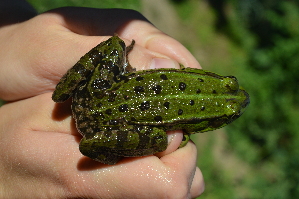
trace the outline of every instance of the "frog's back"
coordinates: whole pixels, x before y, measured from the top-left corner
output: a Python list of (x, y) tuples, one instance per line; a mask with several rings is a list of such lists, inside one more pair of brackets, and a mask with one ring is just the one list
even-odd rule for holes
[[(186, 129), (190, 132), (203, 132), (219, 128), (233, 121), (240, 116), (249, 102), (248, 94), (244, 90), (240, 89), (236, 78), (229, 76), (222, 76), (209, 72), (198, 69), (184, 68), (186, 69), (162, 69), (139, 71), (123, 76), (123, 81), (113, 84), (111, 88), (98, 95), (96, 91), (90, 92), (95, 95), (91, 98), (92, 102), (88, 102), (87, 109), (92, 110), (95, 117), (104, 124), (118, 124), (125, 121), (129, 124), (133, 124), (155, 126), (165, 126), (168, 130), (179, 129)], [(94, 88), (88, 87), (92, 90)]]

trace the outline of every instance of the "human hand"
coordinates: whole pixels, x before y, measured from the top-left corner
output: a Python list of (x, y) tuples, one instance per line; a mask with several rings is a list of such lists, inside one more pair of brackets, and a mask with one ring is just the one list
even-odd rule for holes
[[(0, 151), (2, 151), (0, 158), (0, 198), (43, 198), (47, 197), (52, 198), (193, 198), (201, 194), (204, 188), (203, 178), (201, 172), (196, 166), (196, 148), (193, 143), (189, 143), (184, 147), (176, 150), (182, 138), (181, 133), (174, 133), (169, 146), (167, 150), (157, 156), (150, 156), (134, 158), (125, 158), (115, 165), (111, 166), (102, 164), (85, 157), (79, 152), (78, 143), (81, 137), (74, 126), (69, 107), (54, 103), (51, 99), (51, 93), (46, 93), (31, 98), (6, 104), (0, 108), (0, 136), (1, 140)], [(62, 107), (66, 109), (61, 112)]]
[(43, 14), (21, 23), (0, 28), (0, 43), (5, 51), (0, 51), (0, 98), (10, 101), (21, 100), (6, 105), (0, 108), (1, 150), (3, 154), (1, 158), (1, 182), (4, 192), (0, 193), (19, 194), (13, 196), (38, 196), (56, 194), (52, 197), (121, 197), (125, 196), (129, 198), (175, 197), (179, 198), (194, 197), (200, 194), (204, 187), (201, 172), (196, 166), (196, 147), (191, 143), (181, 149), (175, 151), (180, 143), (182, 134), (176, 133), (166, 151), (157, 155), (137, 158), (127, 158), (115, 166), (106, 166), (83, 157), (78, 150), (78, 143), (79, 135), (76, 131), (69, 116), (60, 121), (52, 115), (56, 107), (48, 92), (52, 92), (62, 75), (84, 54), (90, 49), (107, 38), (97, 35), (112, 35), (116, 33), (129, 44), (133, 38), (137, 43), (129, 55), (129, 59), (132, 66), (141, 69), (162, 67), (158, 65), (177, 67), (179, 62), (188, 67), (200, 67), (193, 57), (180, 43), (159, 31), (143, 18), (139, 13), (129, 10), (104, 10), (81, 8), (63, 8)]
[(44, 13), (24, 22), (12, 25), (6, 26), (0, 28), (0, 42), (2, 50), (0, 54), (0, 98), (9, 101), (14, 101), (38, 95), (42, 93), (53, 91), (59, 80), (65, 72), (79, 60), (79, 58), (99, 43), (109, 38), (106, 36), (97, 36), (100, 35), (113, 35), (116, 33), (129, 44), (133, 38), (136, 42), (135, 48), (129, 54), (129, 59), (132, 66), (141, 69), (160, 66), (153, 66), (152, 63), (162, 63), (153, 61), (153, 58), (164, 58), (174, 61), (172, 67), (178, 66), (177, 62), (181, 63), (187, 67), (200, 67), (198, 63), (188, 50), (175, 40), (157, 29), (151, 24), (139, 13), (133, 10), (111, 9), (71, 8), (61, 8)]

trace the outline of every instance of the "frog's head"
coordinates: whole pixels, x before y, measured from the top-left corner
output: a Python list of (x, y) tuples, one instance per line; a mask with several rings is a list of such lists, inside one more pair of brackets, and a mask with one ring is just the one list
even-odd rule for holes
[(226, 94), (228, 94), (228, 98), (225, 98), (226, 102), (225, 104), (226, 108), (225, 109), (227, 114), (227, 121), (224, 123), (228, 124), (232, 122), (241, 116), (250, 102), (250, 98), (248, 93), (241, 87), (240, 87), (236, 78), (232, 76), (225, 76), (223, 80), (225, 86), (227, 91)]
[(124, 67), (126, 64), (126, 46), (123, 40), (116, 36), (117, 35), (111, 37), (106, 41), (105, 42), (101, 48), (103, 57), (102, 61), (105, 62), (109, 63), (108, 64), (104, 64), (108, 67), (110, 67), (109, 70), (114, 72), (114, 74), (119, 74), (123, 73), (124, 69)]
[[(248, 93), (244, 89), (240, 87), (236, 78), (232, 76), (225, 76), (222, 80), (217, 87), (218, 94), (215, 94), (215, 98), (210, 98), (210, 106), (206, 106), (207, 110), (205, 118), (196, 119), (201, 122), (199, 122), (194, 131), (202, 131), (200, 132), (208, 131), (224, 127), (234, 121), (242, 115), (250, 102), (250, 98)], [(206, 125), (202, 125), (201, 123), (206, 123)]]
[(229, 99), (226, 100), (228, 101), (227, 105), (228, 111), (229, 109), (232, 114), (231, 115), (231, 120), (227, 122), (229, 123), (233, 121), (242, 115), (245, 110), (245, 108), (249, 105), (250, 101), (249, 94), (242, 88), (240, 88), (237, 92), (235, 96), (233, 98)]

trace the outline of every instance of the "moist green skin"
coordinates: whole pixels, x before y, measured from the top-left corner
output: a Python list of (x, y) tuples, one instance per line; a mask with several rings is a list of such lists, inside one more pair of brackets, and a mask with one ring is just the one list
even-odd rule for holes
[(132, 157), (149, 155), (166, 150), (168, 144), (166, 131), (182, 129), (184, 133), (184, 139), (180, 147), (182, 147), (188, 142), (190, 134), (208, 131), (223, 127), (239, 117), (249, 103), (249, 96), (247, 92), (239, 87), (237, 80), (234, 76), (222, 76), (199, 69), (181, 67), (181, 69), (159, 69), (135, 71), (126, 60), (127, 54), (133, 47), (134, 41), (127, 47), (119, 37), (114, 36), (95, 47), (80, 59), (62, 78), (53, 94), (52, 99), (56, 102), (63, 102), (72, 96), (73, 98), (72, 109), (78, 130), (83, 136), (79, 148), (82, 154), (105, 164), (115, 164), (123, 157)]

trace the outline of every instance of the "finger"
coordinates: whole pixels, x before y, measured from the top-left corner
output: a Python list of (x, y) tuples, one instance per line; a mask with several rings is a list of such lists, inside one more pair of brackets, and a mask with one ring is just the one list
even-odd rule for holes
[[(196, 164), (197, 156), (197, 150), (195, 146), (192, 142), (189, 142), (186, 146), (177, 150), (172, 153), (165, 156), (161, 157), (161, 161), (167, 166), (171, 167), (173, 170), (178, 172), (176, 176), (176, 177), (181, 179), (180, 184), (176, 186), (180, 186), (178, 187), (173, 187), (173, 191), (175, 189), (187, 189), (185, 190), (181, 190), (180, 193), (185, 193), (185, 199), (187, 195), (189, 199), (191, 195), (196, 194), (199, 193), (199, 191), (196, 193), (196, 189), (197, 190), (200, 190), (202, 185), (203, 179), (200, 170), (197, 170)], [(180, 198), (184, 198), (183, 196), (181, 197), (177, 197)]]
[[(139, 194), (145, 198), (149, 196), (158, 196), (153, 198), (159, 198), (166, 195), (172, 198), (179, 196), (178, 198), (185, 198), (190, 195), (190, 190), (191, 182), (195, 185), (198, 178), (192, 179), (195, 171), (196, 157), (196, 147), (191, 142), (181, 149), (160, 158), (154, 156), (150, 156), (135, 158), (128, 158), (113, 166), (104, 165), (88, 159), (82, 156), (78, 149), (78, 139), (68, 133), (60, 133), (60, 131), (68, 131), (70, 128), (68, 113), (66, 119), (53, 120), (53, 116), (52, 112), (55, 105), (51, 100), (51, 92), (31, 98), (22, 101), (11, 103), (1, 107), (1, 111), (13, 112), (15, 114), (9, 114), (15, 118), (7, 118), (13, 127), (2, 140), (3, 146), (6, 150), (5, 161), (9, 161), (8, 165), (19, 165), (21, 173), (28, 172), (35, 178), (33, 185), (28, 183), (38, 189), (45, 185), (39, 180), (50, 182), (48, 187), (59, 186), (71, 193), (80, 193), (81, 196), (95, 197), (99, 194), (108, 196), (112, 193), (120, 193), (119, 197), (124, 194), (134, 197)], [(126, 186), (120, 187), (115, 185), (124, 184), (121, 182), (126, 182)], [(101, 183), (111, 181), (112, 178), (114, 183)], [(145, 190), (141, 194), (139, 190)], [(15, 110), (11, 109), (13, 105)], [(2, 119), (1, 122), (7, 122)], [(15, 124), (13, 121), (19, 121)]]
[[(151, 51), (157, 52), (170, 58), (182, 64), (186, 67), (201, 68), (200, 65), (191, 53), (179, 42), (168, 35), (159, 30), (151, 24), (143, 21), (137, 20), (133, 20), (125, 26), (123, 30), (120, 35), (125, 38), (132, 38), (136, 40), (136, 43), (142, 46)], [(136, 29), (139, 30), (137, 33)]]
[(183, 137), (183, 132), (181, 130), (178, 130), (174, 131), (169, 131), (167, 132), (168, 138), (168, 146), (166, 150), (162, 152), (156, 153), (155, 155), (160, 158), (173, 152), (177, 150), (182, 141)]
[(187, 67), (195, 67), (200, 68), (199, 64), (189, 51), (181, 44), (177, 41), (159, 30), (155, 27), (142, 15), (138, 12), (133, 10), (119, 9), (96, 9), (86, 8), (82, 9), (72, 8), (60, 8), (48, 12), (58, 14), (56, 19), (59, 19), (59, 23), (74, 32), (83, 35), (113, 35), (117, 33), (124, 38), (130, 40), (134, 39), (140, 45), (151, 51), (164, 55), (181, 63)]
[(204, 191), (205, 187), (204, 179), (202, 173), (198, 167), (196, 167), (196, 169), (194, 177), (192, 181), (190, 192), (191, 198), (195, 198), (200, 196)]
[[(10, 41), (4, 44), (9, 50), (4, 54), (3, 65), (8, 65), (12, 66), (9, 70), (5, 68), (1, 68), (4, 81), (25, 82), (24, 84), (19, 84), (13, 83), (8, 86), (0, 87), (2, 98), (6, 100), (15, 100), (29, 97), (50, 91), (52, 91), (59, 80), (66, 71), (78, 61), (80, 57), (86, 53), (92, 48), (109, 37), (87, 37), (83, 35), (112, 35), (117, 32), (126, 42), (127, 46), (134, 38), (137, 42), (133, 50), (128, 56), (133, 66), (138, 69), (142, 69), (167, 67), (178, 68), (177, 62), (184, 64), (187, 67), (200, 67), (197, 62), (187, 49), (183, 47), (180, 43), (158, 30), (153, 26), (139, 13), (129, 10), (122, 10), (119, 15), (113, 10), (85, 9), (65, 8), (42, 14), (27, 21), (17, 26), (12, 27), (9, 31), (16, 33), (22, 32), (22, 34), (8, 34), (12, 35)], [(153, 61), (154, 58), (172, 59), (176, 62), (169, 62), (168, 66), (164, 62), (158, 61)], [(78, 15), (74, 20), (69, 17), (78, 11)], [(20, 71), (17, 77), (13, 71)], [(92, 21), (89, 16), (95, 16)], [(31, 34), (33, 29), (36, 34)], [(24, 45), (20, 46), (20, 40)], [(18, 60), (13, 58), (18, 56)]]

